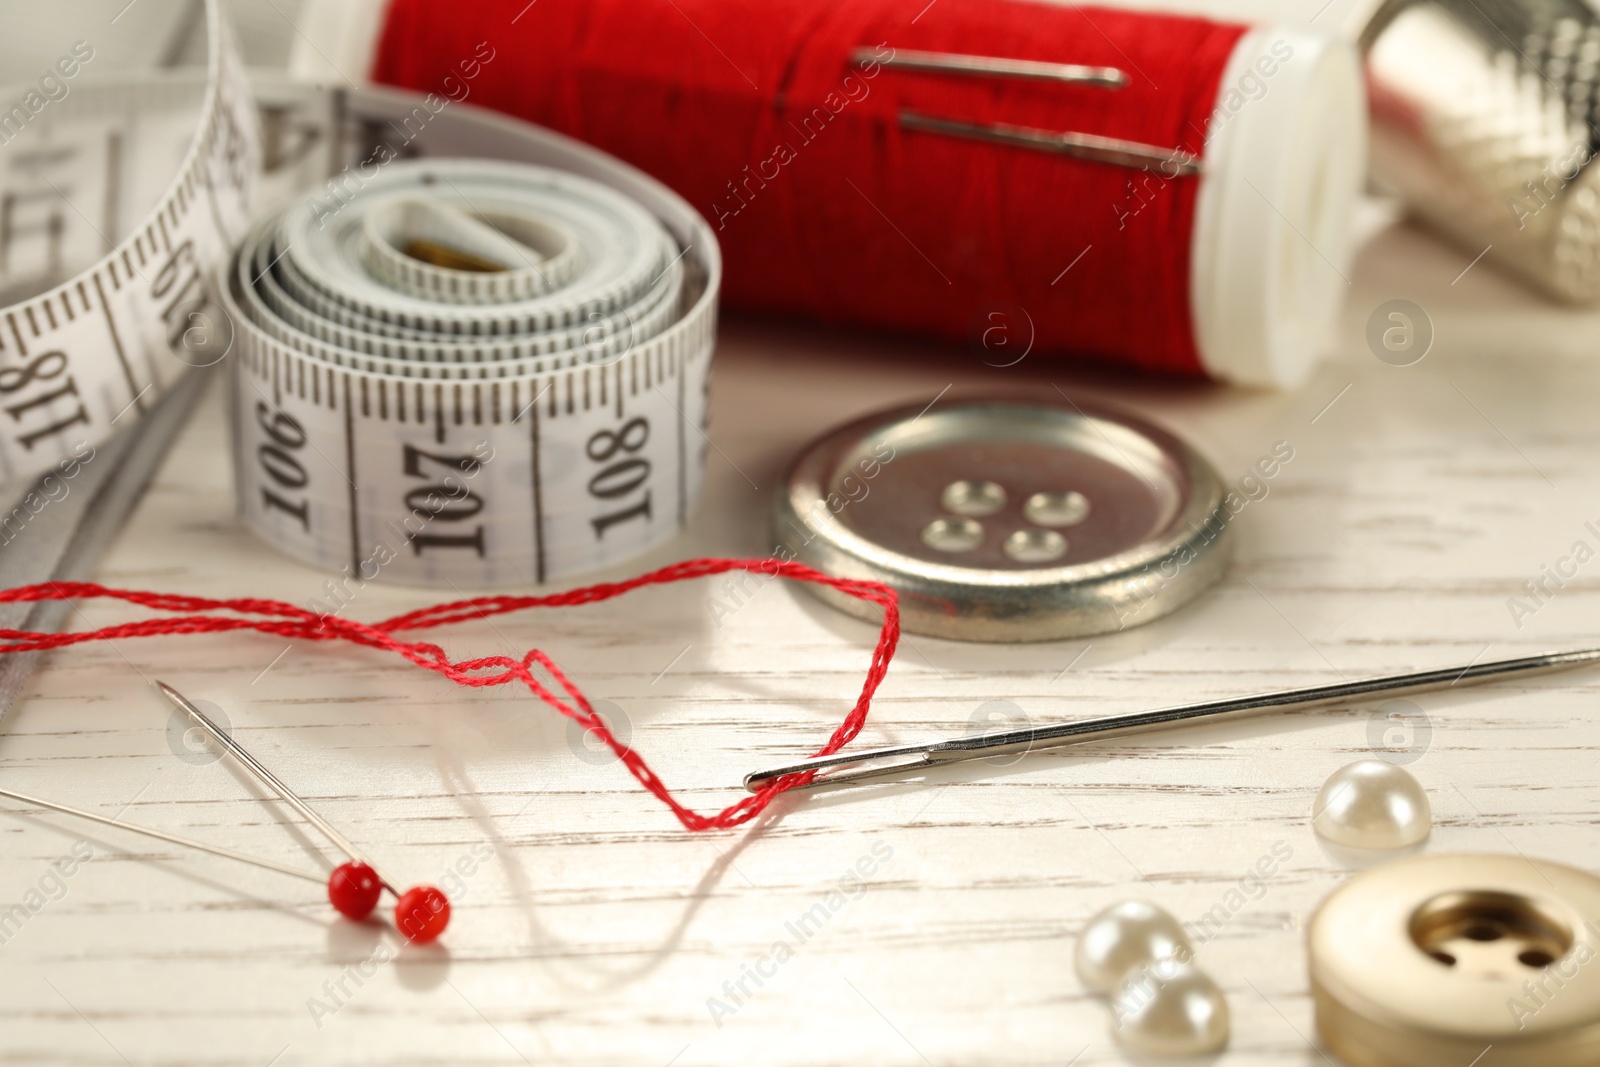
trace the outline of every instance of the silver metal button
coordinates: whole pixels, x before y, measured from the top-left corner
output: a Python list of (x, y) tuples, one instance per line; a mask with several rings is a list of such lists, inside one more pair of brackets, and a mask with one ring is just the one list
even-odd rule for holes
[[(912, 407), (872, 415), (828, 434), (808, 447), (796, 462), (774, 505), (777, 540), (798, 560), (834, 576), (881, 581), (900, 591), (903, 626), (911, 632), (982, 642), (1047, 640), (1114, 631), (1168, 614), (1217, 580), (1225, 568), (1231, 538), (1222, 482), (1207, 461), (1175, 436), (1124, 413), (1072, 405), (1000, 399), (977, 399), (943, 403), (931, 412)], [(816, 595), (843, 609), (869, 619), (877, 609), (821, 587)]]

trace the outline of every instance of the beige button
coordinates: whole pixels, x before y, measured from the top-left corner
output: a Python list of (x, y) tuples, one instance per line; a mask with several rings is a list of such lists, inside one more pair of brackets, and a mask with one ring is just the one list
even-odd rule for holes
[(1516, 856), (1447, 854), (1420, 856), (1391, 862), (1350, 879), (1323, 901), (1308, 930), (1310, 977), (1320, 1038), (1350, 1067), (1592, 1067), (1600, 1057), (1600, 879), (1570, 867)]

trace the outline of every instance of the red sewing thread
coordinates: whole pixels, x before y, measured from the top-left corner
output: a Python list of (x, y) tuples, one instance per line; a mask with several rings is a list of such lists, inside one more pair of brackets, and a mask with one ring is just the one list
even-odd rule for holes
[[(1246, 27), (1191, 18), (1053, 4), (962, 0), (543, 0), (391, 0), (373, 67), (375, 80), (489, 106), (574, 136), (632, 163), (675, 189), (712, 222), (728, 265), (721, 296), (731, 305), (981, 342), (998, 325), (1015, 351), (1066, 353), (1176, 375), (1202, 374), (1190, 308), (1190, 251), (1197, 181), (900, 128), (901, 109), (944, 118), (1119, 137), (1201, 155), (1225, 64)], [(851, 50), (883, 44), (891, 48), (1118, 67), (1133, 79), (1124, 89), (852, 67)]]
[[(118, 589), (82, 582), (41, 583), (0, 592), (0, 603), (97, 598), (115, 599), (177, 616), (124, 623), (84, 632), (48, 633), (0, 629), (0, 654), (58, 648), (98, 640), (249, 630), (300, 640), (321, 641), (340, 640), (393, 653), (464, 686), (489, 687), (520, 681), (549, 706), (581, 724), (608, 745), (643, 787), (669, 807), (687, 829), (694, 831), (731, 828), (754, 818), (784, 791), (809, 780), (813, 772), (780, 779), (709, 817), (683, 806), (637, 751), (617, 739), (575, 684), (539, 649), (530, 649), (519, 661), (499, 655), (451, 662), (441, 648), (427, 642), (405, 642), (392, 636), (395, 632), (433, 628), (536, 607), (559, 607), (602, 602), (648, 585), (667, 584), (739, 570), (825, 585), (883, 608), (884, 620), (860, 695), (851, 710), (816, 755), (832, 754), (858, 735), (865, 721), (873, 695), (889, 669), (900, 631), (897, 595), (888, 585), (836, 578), (796, 563), (779, 560), (698, 559), (678, 563), (620, 582), (599, 584), (544, 596), (491, 596), (452, 601), (371, 624), (320, 614), (281, 601), (251, 598), (225, 600)], [(536, 663), (553, 677), (571, 703), (565, 702), (536, 679), (529, 668)], [(434, 907), (417, 932), (435, 935), (449, 917)]]

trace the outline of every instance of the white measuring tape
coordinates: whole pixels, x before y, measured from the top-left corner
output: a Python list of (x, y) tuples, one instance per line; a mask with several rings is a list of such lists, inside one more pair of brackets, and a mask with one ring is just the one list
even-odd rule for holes
[[(706, 395), (721, 261), (708, 225), (674, 193), (612, 158), (559, 136), (438, 97), (388, 91), (325, 90), (278, 81), (259, 86), (263, 143), (212, 0), (212, 64), (201, 139), (175, 188), (189, 204), (190, 231), (177, 231), (164, 199), (147, 224), (162, 244), (114, 252), (85, 277), (104, 272), (147, 301), (112, 307), (104, 320), (140, 337), (128, 375), (101, 332), (68, 355), (41, 357), (63, 349), (69, 328), (87, 332), (52, 293), (14, 308), (30, 363), (0, 349), (0, 431), (17, 392), (27, 437), (0, 440), (0, 460), (10, 475), (42, 470), (74, 441), (95, 440), (181, 372), (186, 332), (204, 341), (205, 362), (225, 348), (239, 513), (252, 531), (297, 558), (357, 579), (480, 586), (546, 581), (621, 562), (661, 543), (681, 528), (699, 494), (705, 457)], [(198, 281), (176, 305), (157, 253), (179, 248), (197, 277), (215, 263), (220, 316), (201, 309)], [(244, 207), (258, 157), (265, 165), (264, 193), (282, 206), (239, 239)], [(185, 181), (209, 190), (224, 167), (237, 176), (228, 210), (195, 211)], [(149, 286), (130, 285), (122, 255), (151, 264)], [(143, 119), (162, 110), (143, 98), (131, 111)], [(25, 310), (54, 299), (55, 319)]]
[[(207, 78), (149, 76), (133, 82), (100, 80), (92, 62), (58, 67), (53, 84), (65, 95), (45, 96), (41, 82), (0, 93), (0, 293), (38, 293), (16, 303), (1, 295), (0, 370), (0, 477), (7, 481), (39, 473), (78, 454), (74, 447), (101, 440), (150, 407), (160, 392), (187, 368), (175, 355), (205, 302), (206, 277), (244, 230), (260, 158), (248, 90), (224, 24), (214, 17), (209, 24), (210, 54)], [(93, 262), (87, 270), (67, 277), (63, 263)]]
[(237, 326), (233, 391), (236, 473), (241, 513), (253, 530), (296, 556), (370, 580), (380, 572), (403, 581), (492, 583), (542, 581), (632, 557), (680, 529), (699, 490), (703, 446), (698, 433), (715, 321), (709, 292), (685, 310), (684, 250), (658, 220), (636, 202), (590, 179), (546, 168), (471, 160), (392, 162), (347, 201), (310, 199), (266, 223), (242, 244), (222, 300)]

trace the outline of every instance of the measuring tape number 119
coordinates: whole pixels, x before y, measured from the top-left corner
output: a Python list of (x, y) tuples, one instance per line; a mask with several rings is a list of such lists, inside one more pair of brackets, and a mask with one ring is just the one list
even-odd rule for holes
[[(287, 554), (354, 579), (479, 586), (545, 582), (620, 563), (662, 543), (685, 524), (701, 491), (720, 256), (707, 223), (677, 195), (629, 166), (562, 136), (442, 98), (388, 90), (330, 89), (258, 77), (254, 104), (215, 0), (208, 0), (210, 57), (196, 136), (193, 77), (159, 74), (94, 88), (86, 84), (38, 117), (39, 145), (72, 155), (52, 183), (63, 198), (136, 204), (180, 136), (191, 139), (181, 172), (131, 234), (84, 274), (8, 310), (0, 353), (0, 474), (34, 475), (133, 420), (191, 363), (226, 362), (236, 491), (244, 524)], [(248, 206), (263, 161), (259, 192), (280, 206), (250, 226)], [(50, 255), (71, 257), (77, 235)], [(205, 308), (207, 275), (219, 307)]]
[[(210, 7), (209, 57), (206, 75), (168, 74), (102, 79), (93, 64), (93, 46), (85, 41), (60, 63), (62, 95), (47, 99), (30, 86), (7, 91), (2, 99), (21, 101), (4, 114), (5, 151), (0, 172), (0, 306), (0, 480), (9, 482), (87, 459), (96, 443), (135, 421), (201, 356), (209, 329), (206, 280), (245, 229), (260, 162), (256, 120), (247, 84), (226, 26)], [(91, 262), (89, 269), (68, 276), (62, 264)]]

